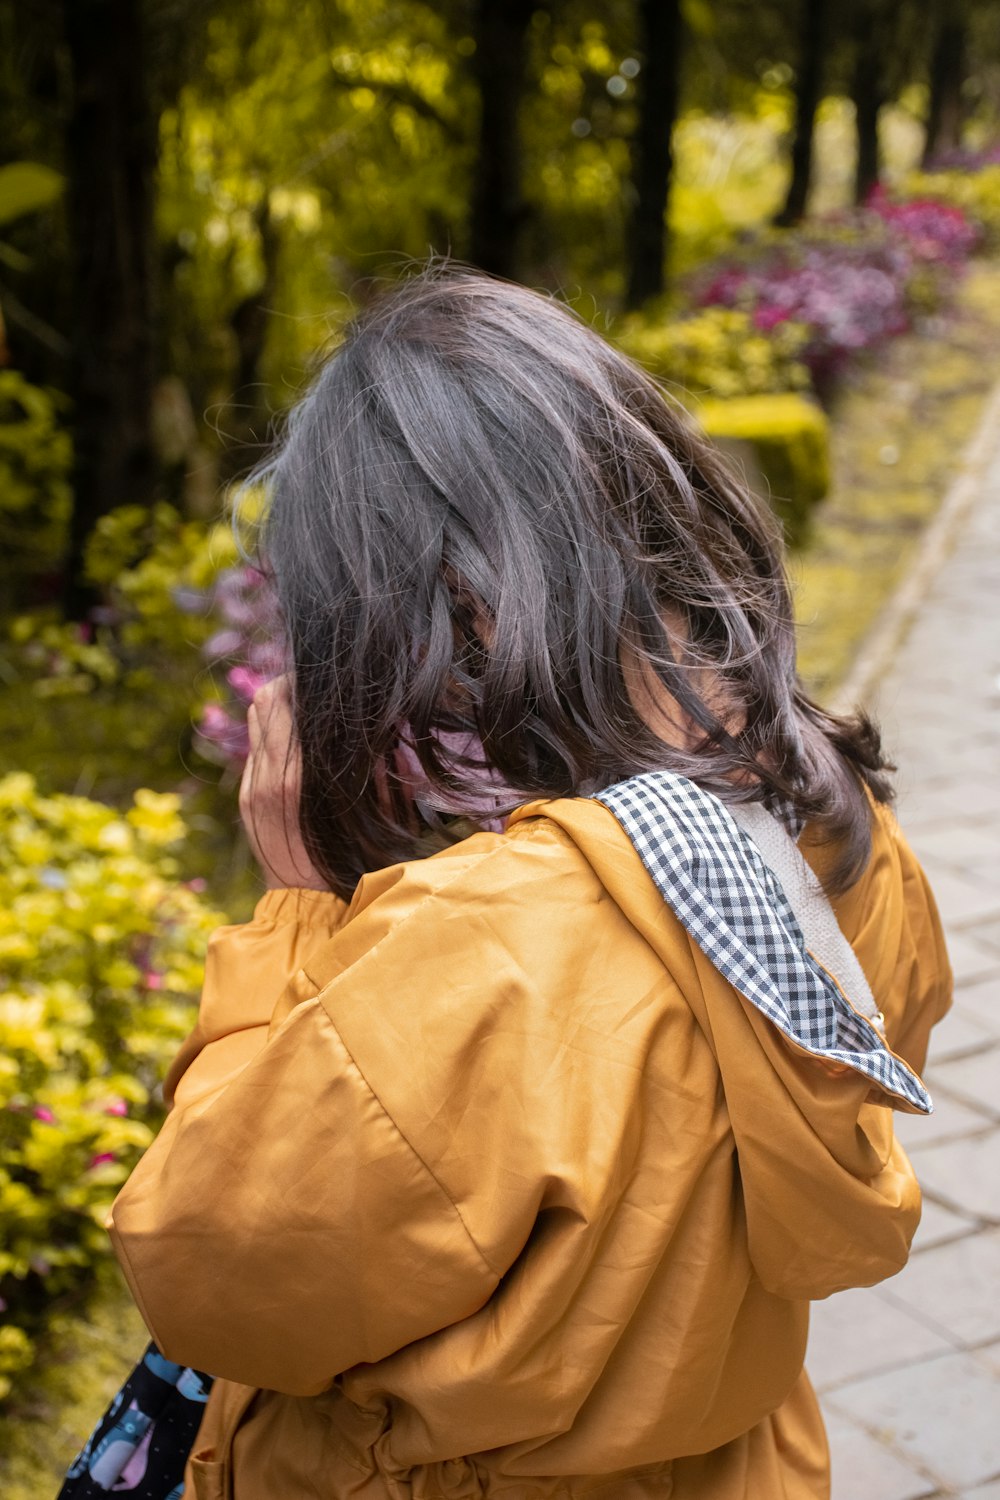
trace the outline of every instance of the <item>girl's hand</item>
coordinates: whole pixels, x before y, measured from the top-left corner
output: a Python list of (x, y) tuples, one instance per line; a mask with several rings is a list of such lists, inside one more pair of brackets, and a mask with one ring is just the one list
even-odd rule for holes
[(327, 890), (328, 886), (311, 861), (303, 842), (299, 824), (299, 802), (301, 771), (300, 753), (295, 739), (289, 679), (283, 675), (259, 688), (248, 711), (250, 750), (242, 776), (239, 799), (240, 812), (254, 855), (262, 869), (268, 889), (287, 887)]

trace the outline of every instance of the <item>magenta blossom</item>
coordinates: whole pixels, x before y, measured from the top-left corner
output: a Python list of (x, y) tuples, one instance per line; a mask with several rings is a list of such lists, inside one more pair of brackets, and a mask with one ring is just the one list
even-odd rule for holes
[(103, 1152), (93, 1155), (88, 1163), (87, 1171), (92, 1170), (103, 1165), (116, 1163), (117, 1158), (114, 1152)]
[(45, 1106), (38, 1105), (33, 1108), (32, 1112), (35, 1118), (44, 1123), (50, 1124), (55, 1123), (56, 1118), (52, 1110)]
[(269, 678), (262, 673), (254, 672), (248, 666), (238, 665), (229, 670), (227, 674), (227, 681), (241, 702), (249, 706), (252, 702), (258, 690)]

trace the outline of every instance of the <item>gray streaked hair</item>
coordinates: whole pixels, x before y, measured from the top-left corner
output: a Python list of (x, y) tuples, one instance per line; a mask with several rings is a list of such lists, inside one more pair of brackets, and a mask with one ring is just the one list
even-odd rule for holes
[[(829, 887), (843, 890), (861, 870), (870, 852), (870, 790), (878, 801), (891, 796), (877, 731), (867, 717), (834, 717), (810, 701), (797, 679), (792, 609), (777, 522), (649, 377), (555, 299), (466, 270), (444, 267), (407, 277), (359, 316), (290, 418), (285, 436), (263, 472), (272, 493), (260, 547), (281, 603), (294, 669), (296, 726), (302, 754), (301, 827), (311, 856), (334, 890), (348, 896), (363, 873), (426, 852), (428, 829), (445, 839), (460, 834), (435, 807), (513, 806), (530, 798), (587, 795), (646, 769), (673, 769), (730, 802), (755, 799), (790, 804), (837, 847)], [(664, 739), (636, 696), (672, 703), (686, 733)], [(401, 766), (400, 748), (421, 773), (424, 797)]]

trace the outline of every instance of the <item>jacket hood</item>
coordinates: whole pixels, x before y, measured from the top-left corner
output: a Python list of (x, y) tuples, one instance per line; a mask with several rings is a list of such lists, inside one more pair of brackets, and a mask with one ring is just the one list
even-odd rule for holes
[[(905, 1057), (847, 999), (838, 974), (825, 971), (811, 955), (776, 878), (720, 801), (679, 777), (654, 772), (601, 794), (600, 799), (534, 804), (519, 810), (512, 819), (541, 814), (557, 822), (582, 851), (604, 888), (675, 977), (716, 1055), (739, 1163), (752, 1263), (765, 1288), (783, 1297), (816, 1299), (845, 1288), (874, 1283), (902, 1268), (919, 1218), (920, 1195), (910, 1163), (893, 1135), (892, 1109), (928, 1113), (932, 1103), (913, 1065), (923, 1060), (918, 1039)], [(904, 1033), (914, 999), (913, 937), (903, 896), (907, 873), (886, 821), (876, 817), (870, 867), (836, 914), (867, 979), (889, 1038)], [(817, 857), (804, 840), (806, 858)]]

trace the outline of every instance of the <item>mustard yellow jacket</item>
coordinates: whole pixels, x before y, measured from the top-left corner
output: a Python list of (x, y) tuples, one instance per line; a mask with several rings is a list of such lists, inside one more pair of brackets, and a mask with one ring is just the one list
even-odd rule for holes
[[(185, 1500), (465, 1500), (600, 1496), (612, 1500), (823, 1500), (830, 1484), (823, 1426), (803, 1368), (809, 1300), (889, 1276), (903, 1265), (919, 1213), (919, 1192), (884, 1097), (856, 1072), (836, 1071), (788, 1042), (719, 975), (668, 910), (615, 817), (595, 801), (567, 800), (522, 807), (503, 835), (479, 834), (445, 853), (365, 877), (349, 907), (325, 894), (286, 891), (266, 895), (250, 925), (222, 930), (211, 945), (201, 1017), (168, 1080), (175, 1107), (113, 1209), (114, 1245), (150, 1330), (168, 1358), (219, 1375), (189, 1470)], [(885, 1016), (889, 1046), (915, 1069), (922, 1066), (930, 1027), (948, 1005), (949, 973), (939, 923), (922, 875), (889, 814), (878, 810), (869, 869), (835, 908)]]

